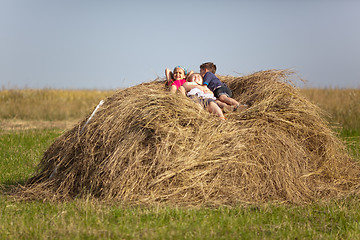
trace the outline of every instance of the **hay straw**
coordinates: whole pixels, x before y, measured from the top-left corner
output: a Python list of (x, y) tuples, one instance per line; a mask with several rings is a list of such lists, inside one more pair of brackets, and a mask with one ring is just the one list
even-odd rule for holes
[[(74, 128), (66, 132), (55, 141), (44, 154), (38, 171), (18, 193), (22, 198), (35, 199), (60, 200), (88, 196), (103, 200), (117, 201), (124, 204), (156, 204), (161, 202), (178, 205), (232, 205), (242, 203), (256, 203), (272, 201), (294, 203), (306, 203), (319, 199), (341, 197), (358, 192), (360, 167), (349, 155), (344, 145), (331, 130), (328, 123), (324, 121), (319, 109), (299, 94), (296, 88), (288, 82), (290, 71), (268, 70), (241, 77), (221, 77), (233, 91), (234, 98), (241, 102), (249, 104), (250, 108), (242, 112), (227, 113), (227, 121), (221, 121), (185, 97), (165, 91), (164, 82), (156, 81), (121, 90), (106, 100), (82, 131), (87, 117)], [(50, 178), (56, 167), (56, 174)]]

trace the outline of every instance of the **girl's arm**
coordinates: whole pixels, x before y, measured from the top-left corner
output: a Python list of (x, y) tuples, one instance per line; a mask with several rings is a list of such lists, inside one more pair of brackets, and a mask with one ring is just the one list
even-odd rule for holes
[(188, 78), (195, 72), (191, 70), (186, 76), (186, 80), (188, 80)]
[(197, 88), (203, 91), (210, 90), (207, 87), (196, 84), (192, 84), (191, 82), (185, 82), (182, 86), (185, 88), (186, 92), (187, 92), (194, 88)]
[(172, 81), (172, 73), (170, 69), (166, 68), (165, 71), (165, 75), (168, 82), (171, 81)]

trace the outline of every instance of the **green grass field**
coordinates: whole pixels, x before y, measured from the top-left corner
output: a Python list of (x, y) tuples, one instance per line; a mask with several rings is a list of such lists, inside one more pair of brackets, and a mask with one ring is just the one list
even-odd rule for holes
[[(278, 204), (248, 205), (233, 207), (205, 208), (182, 208), (162, 205), (149, 207), (139, 206), (122, 206), (118, 203), (104, 203), (86, 199), (77, 199), (67, 202), (25, 202), (13, 200), (8, 193), (16, 184), (21, 184), (33, 174), (44, 152), (56, 137), (61, 135), (65, 129), (53, 128), (30, 130), (0, 130), (0, 239), (360, 239), (360, 197), (350, 196), (346, 199), (334, 200), (327, 202), (319, 202), (302, 206)], [(359, 103), (357, 97), (351, 105), (352, 112), (347, 112), (345, 108), (338, 108), (342, 111), (336, 115), (330, 111), (340, 111), (325, 105), (326, 100), (316, 102), (323, 108), (327, 110), (343, 128), (338, 133), (346, 142), (351, 153), (359, 160), (360, 144), (360, 122), (358, 112)], [(58, 112), (53, 116), (53, 108), (48, 108), (52, 111), (47, 114), (41, 110), (37, 110), (41, 116), (28, 118), (24, 115), (16, 117), (4, 114), (0, 119), (31, 119), (56, 120), (56, 116), (61, 119), (78, 118), (79, 116), (62, 115)], [(87, 114), (102, 96), (97, 96), (82, 106), (87, 106)], [(0, 106), (5, 102), (0, 100)], [(347, 119), (341, 119), (344, 115)], [(318, 91), (315, 96), (319, 97)]]

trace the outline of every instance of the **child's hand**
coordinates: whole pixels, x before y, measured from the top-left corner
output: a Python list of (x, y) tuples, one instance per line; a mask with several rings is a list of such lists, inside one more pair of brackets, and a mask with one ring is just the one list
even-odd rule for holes
[(208, 87), (204, 87), (204, 88), (203, 92), (207, 94), (211, 94), (212, 92)]
[(173, 81), (174, 77), (173, 79), (173, 74), (170, 69), (166, 68), (165, 71), (165, 75), (168, 82)]

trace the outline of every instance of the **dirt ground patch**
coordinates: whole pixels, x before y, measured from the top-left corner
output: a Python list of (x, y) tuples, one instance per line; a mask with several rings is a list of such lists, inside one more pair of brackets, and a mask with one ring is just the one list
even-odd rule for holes
[(73, 127), (80, 120), (75, 120), (55, 121), (33, 120), (15, 120), (12, 119), (8, 120), (0, 120), (0, 130), (8, 131), (19, 130), (41, 129), (52, 129), (56, 128), (61, 129), (69, 129)]

